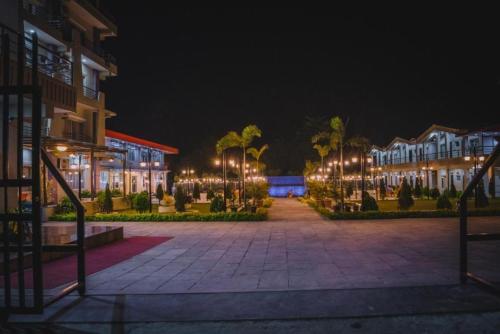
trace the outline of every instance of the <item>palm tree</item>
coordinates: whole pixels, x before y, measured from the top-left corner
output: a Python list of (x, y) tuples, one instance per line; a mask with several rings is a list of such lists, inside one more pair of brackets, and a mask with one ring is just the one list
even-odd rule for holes
[(361, 166), (361, 195), (363, 198), (363, 194), (365, 190), (365, 168), (366, 170), (365, 162), (366, 154), (370, 147), (370, 142), (368, 138), (360, 136), (356, 136), (351, 138), (348, 140), (348, 145), (359, 150), (361, 154), (361, 158), (360, 162)]
[(262, 133), (260, 129), (255, 125), (247, 125), (242, 131), (240, 138), (241, 138), (240, 147), (242, 148), (243, 160), (243, 167), (242, 165), (243, 173), (243, 190), (244, 204), (246, 208), (246, 193), (245, 189), (246, 171), (246, 151), (252, 142), (255, 137), (261, 137)]
[(256, 165), (257, 173), (261, 172), (260, 171), (259, 166), (259, 162), (262, 155), (269, 147), (269, 145), (265, 144), (259, 149), (258, 150), (255, 148), (254, 147), (248, 148), (247, 152), (256, 160)]
[(320, 155), (321, 163), (321, 172), (323, 180), (323, 182), (325, 182), (324, 175), (324, 169), (325, 171), (324, 162), (324, 158), (328, 156), (329, 153), (331, 148), (329, 145), (324, 145), (316, 144), (312, 147), (318, 152), (319, 157)]
[(330, 125), (331, 131), (329, 134), (329, 140), (330, 146), (334, 151), (339, 151), (340, 165), (340, 188), (341, 206), (341, 210), (344, 211), (344, 190), (343, 183), (344, 169), (343, 150), (345, 142), (346, 129), (346, 125), (340, 117), (336, 116), (330, 120)]
[(305, 177), (312, 175), (315, 173), (318, 167), (318, 163), (317, 162), (313, 162), (309, 160), (308, 159), (305, 163), (305, 167), (303, 173)]
[(226, 160), (225, 153), (227, 149), (234, 147), (238, 147), (240, 142), (240, 137), (235, 131), (231, 131), (217, 141), (216, 146), (216, 151), (218, 155), (222, 155), (223, 180), (223, 186), (224, 208), (226, 204), (226, 193), (227, 189), (226, 182), (226, 173), (227, 175)]

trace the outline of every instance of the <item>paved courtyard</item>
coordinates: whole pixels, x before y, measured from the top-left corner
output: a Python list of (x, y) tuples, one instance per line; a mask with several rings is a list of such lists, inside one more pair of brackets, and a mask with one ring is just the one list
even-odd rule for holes
[[(169, 236), (173, 239), (130, 259), (88, 277), (88, 294), (116, 294), (230, 292), (357, 288), (456, 284), (458, 275), (458, 219), (414, 219), (374, 221), (327, 221), (307, 206), (295, 200), (277, 199), (270, 211), (270, 220), (266, 222), (228, 223), (201, 222), (197, 223), (124, 223), (126, 236), (140, 235)], [(472, 269), (491, 279), (500, 280), (500, 271), (498, 264), (500, 243), (490, 242), (471, 246)], [(473, 230), (481, 231), (500, 231), (500, 217), (471, 218)]]

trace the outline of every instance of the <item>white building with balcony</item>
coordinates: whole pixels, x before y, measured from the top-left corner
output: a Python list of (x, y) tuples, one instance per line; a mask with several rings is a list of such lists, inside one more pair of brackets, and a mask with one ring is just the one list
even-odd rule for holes
[[(479, 168), (498, 143), (497, 139), (500, 135), (500, 126), (486, 128), (474, 130), (457, 129), (434, 124), (416, 138), (408, 139), (396, 137), (386, 147), (373, 146), (370, 152), (373, 162), (374, 170), (378, 172), (378, 176), (383, 177), (387, 185), (391, 186), (398, 185), (402, 177), (406, 177), (411, 182), (415, 183), (417, 177), (421, 180), (423, 187), (427, 186), (431, 189), (437, 187), (441, 192), (450, 188), (452, 183), (458, 191), (462, 191), (474, 175), (475, 169)], [(488, 172), (484, 179), (485, 189), (488, 189), (489, 182), (493, 178), (496, 196), (500, 196), (500, 161), (496, 161), (494, 165)]]

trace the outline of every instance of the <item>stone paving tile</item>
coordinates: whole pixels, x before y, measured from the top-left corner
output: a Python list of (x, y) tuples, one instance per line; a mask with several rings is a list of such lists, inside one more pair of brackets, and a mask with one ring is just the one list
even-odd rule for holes
[[(124, 225), (125, 236), (146, 235), (174, 237), (168, 241), (130, 259), (88, 277), (89, 293), (139, 293), (143, 292), (174, 293), (199, 292), (319, 289), (328, 288), (332, 289), (442, 284), (453, 284), (457, 282), (458, 260), (458, 227), (456, 218), (358, 221), (326, 221), (309, 208), (295, 200), (282, 200), (278, 199), (270, 210), (268, 222), (210, 223), (197, 222), (187, 223), (88, 223), (95, 225)], [(500, 279), (500, 268), (497, 264), (500, 253), (500, 245), (496, 243), (482, 243), (470, 246), (471, 268), (485, 276)], [(470, 219), (472, 231), (500, 232), (500, 217), (474, 217)]]

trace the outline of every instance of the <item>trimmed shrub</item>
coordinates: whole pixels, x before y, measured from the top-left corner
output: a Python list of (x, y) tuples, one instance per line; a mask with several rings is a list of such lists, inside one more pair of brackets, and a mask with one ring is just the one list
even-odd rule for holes
[(106, 184), (106, 186), (105, 191), (101, 191), (97, 193), (97, 202), (99, 211), (102, 212), (109, 213), (113, 211), (112, 193), (111, 192), (109, 188), (109, 184)]
[(386, 198), (387, 193), (386, 192), (386, 187), (384, 178), (382, 178), (380, 179), (379, 188), (379, 193), (380, 197), (382, 200)]
[(362, 200), (361, 211), (378, 211), (378, 209), (379, 209), (376, 201), (368, 192), (364, 191), (362, 194)]
[(58, 203), (55, 208), (55, 213), (58, 214), (66, 214), (74, 212), (76, 210), (72, 203), (69, 199), (68, 197), (63, 197), (61, 201), (61, 202)]
[(160, 201), (164, 199), (164, 196), (165, 194), (161, 183), (160, 182), (157, 186), (155, 196), (156, 194), (156, 198)]
[(269, 198), (265, 198), (263, 203), (263, 207), (265, 208), (269, 208), (271, 207), (273, 203), (273, 199), (268, 197)]
[(149, 196), (147, 192), (141, 192), (134, 197), (134, 202), (133, 206), (139, 213), (143, 213), (147, 211), (149, 208)]
[(111, 192), (112, 197), (121, 197), (122, 195), (122, 194), (121, 190), (115, 188), (115, 190), (114, 188)]
[(211, 200), (210, 207), (210, 212), (225, 212), (226, 210), (226, 209), (223, 197), (221, 195), (217, 195)]
[(438, 188), (437, 187), (433, 187), (435, 188), (431, 189), (429, 194), (431, 198), (435, 200), (436, 199), (441, 195)]
[(495, 184), (494, 179), (496, 178), (492, 175), (490, 178), (488, 185), (488, 191), (491, 198), (495, 198), (496, 197), (495, 188)]
[(415, 183), (415, 187), (413, 193), (416, 198), (418, 198), (422, 197), (422, 193), (421, 182), (419, 177), (417, 177)]
[(181, 212), (187, 211), (186, 210), (186, 208), (185, 208), (187, 197), (182, 186), (178, 186), (176, 190), (176, 192), (174, 196), (175, 200), (175, 205), (176, 211)]
[(126, 196), (126, 200), (129, 205), (131, 209), (134, 209), (134, 200), (137, 195), (137, 193), (131, 193)]
[(192, 197), (195, 202), (198, 200), (200, 200), (200, 184), (197, 182), (195, 182), (193, 186), (193, 190)]
[(267, 182), (251, 182), (246, 185), (247, 196), (255, 201), (261, 200), (267, 197), (268, 195), (268, 189), (269, 187)]
[(438, 198), (436, 204), (436, 208), (439, 210), (444, 210), (442, 209), (451, 210), (452, 208), (452, 204), (449, 199), (445, 194), (438, 196)]
[(453, 181), (452, 183), (451, 181), (451, 186), (449, 192), (449, 197), (452, 198), (457, 198), (457, 192), (456, 188)]
[(478, 184), (476, 189), (477, 193), (477, 207), (480, 208), (486, 207), (490, 204), (489, 203), (488, 199), (485, 193), (484, 184), (483, 179), (481, 179)]
[(215, 197), (215, 192), (211, 189), (210, 188), (207, 192), (207, 200), (211, 200), (210, 201)]
[(354, 191), (353, 190), (353, 186), (352, 182), (349, 182), (346, 187), (345, 194), (346, 197), (349, 198), (353, 195)]
[(91, 198), (92, 196), (91, 192), (88, 190), (82, 190), (80, 196), (82, 199), (85, 198)]
[(414, 199), (413, 201), (411, 190), (406, 178), (407, 177), (404, 177), (401, 183), (401, 185), (400, 189), (398, 193), (398, 208), (401, 210), (407, 210), (412, 206), (414, 205)]
[[(263, 221), (267, 219), (267, 210), (263, 208), (258, 208), (256, 213), (244, 212), (238, 212), (234, 213), (228, 212), (210, 213), (206, 214), (196, 213), (184, 213), (162, 214), (153, 213), (139, 214), (119, 214), (115, 213), (111, 214), (99, 214), (86, 216), (86, 221), (100, 221), (105, 222), (109, 221), (130, 222), (179, 222), (200, 221), (213, 222), (222, 221), (234, 222), (241, 221)], [(54, 221), (64, 221), (73, 222), (77, 219), (75, 213), (69, 214), (55, 215), (50, 217), (49, 220)]]
[(423, 196), (424, 196), (428, 198), (430, 197), (430, 191), (429, 186), (428, 188), (427, 186), (423, 188), (422, 192)]

